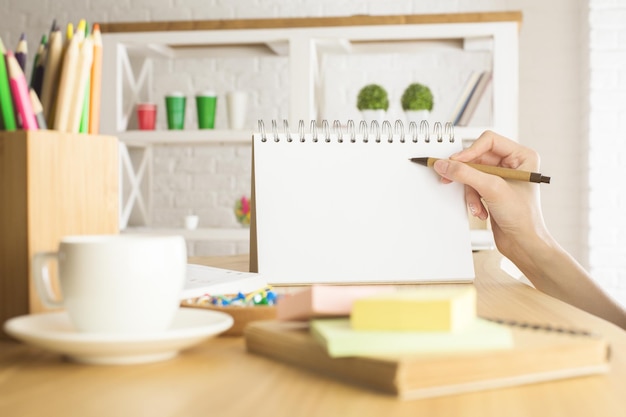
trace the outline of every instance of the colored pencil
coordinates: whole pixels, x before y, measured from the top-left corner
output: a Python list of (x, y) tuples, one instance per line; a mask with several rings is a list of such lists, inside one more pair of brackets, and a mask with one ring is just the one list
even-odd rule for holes
[(43, 82), (43, 78), (44, 74), (45, 64), (47, 53), (47, 35), (44, 34), (41, 39), (41, 41), (33, 62), (33, 68), (32, 72), (30, 85), (37, 95), (40, 96)]
[(94, 42), (94, 48), (93, 61), (91, 73), (90, 109), (89, 116), (89, 125), (88, 132), (91, 134), (99, 134), (100, 114), (101, 86), (102, 78), (102, 60), (103, 48), (101, 32), (98, 23), (94, 24), (92, 33)]
[(26, 69), (28, 54), (28, 47), (25, 33), (22, 33), (19, 41), (15, 50), (14, 56), (22, 70), (23, 73), (26, 74)]
[(78, 36), (72, 36), (67, 45), (66, 49), (64, 53), (59, 83), (57, 96), (54, 113), (54, 129), (63, 132), (69, 132), (69, 117), (71, 106), (72, 90), (77, 74), (77, 66), (80, 53), (79, 44), (81, 40)]
[(82, 43), (76, 62), (75, 76), (69, 80), (73, 81), (69, 84), (70, 92), (69, 111), (67, 115), (67, 125), (64, 130), (60, 130), (75, 133), (79, 133), (81, 119), (83, 112), (83, 106), (85, 98), (85, 93), (93, 59), (93, 42), (91, 38), (87, 38)]
[(9, 81), (5, 58), (6, 53), (3, 42), (0, 37), (0, 128), (9, 131), (15, 131), (17, 127), (11, 91)]
[(88, 72), (86, 78), (85, 86), (83, 94), (82, 109), (78, 131), (78, 132), (83, 133), (88, 133), (89, 117), (90, 98), (91, 84), (91, 71), (93, 64), (93, 37), (89, 32), (89, 28), (87, 24), (85, 24), (84, 35), (85, 33), (85, 38), (90, 38), (92, 46), (91, 57), (91, 62), (87, 70)]
[(16, 109), (18, 114), (21, 119), (23, 130), (38, 130), (38, 126), (32, 106), (29, 95), (27, 83), (25, 76), (12, 51), (7, 51), (6, 57), (6, 61), (9, 74), (9, 81)]
[(47, 129), (45, 118), (43, 114), (43, 108), (39, 99), (35, 91), (31, 88), (29, 92), (31, 103), (38, 127), (38, 128), (43, 130)]
[(59, 28), (55, 27), (49, 38), (46, 55), (45, 69), (41, 94), (40, 96), (46, 119), (48, 126), (54, 126), (54, 110), (55, 98), (57, 94), (62, 62), (63, 40), (62, 34)]

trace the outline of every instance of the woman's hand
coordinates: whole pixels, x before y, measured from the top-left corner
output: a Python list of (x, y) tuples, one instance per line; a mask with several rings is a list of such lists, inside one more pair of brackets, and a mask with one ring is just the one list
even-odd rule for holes
[(455, 181), (465, 184), (466, 199), (470, 212), (484, 220), (489, 214), (496, 244), (500, 252), (514, 262), (537, 289), (614, 323), (626, 329), (626, 311), (598, 286), (583, 268), (552, 238), (545, 225), (541, 209), (539, 193), (540, 184), (514, 180), (505, 180), (497, 176), (481, 172), (463, 163), (468, 162), (539, 172), (539, 155), (533, 150), (488, 130), (468, 148), (452, 156), (447, 160), (435, 161), (434, 168), (446, 182)]
[(538, 184), (514, 180), (505, 180), (497, 176), (481, 172), (458, 162), (468, 162), (517, 169), (534, 172), (539, 172), (539, 156), (535, 151), (490, 131), (486, 131), (468, 148), (450, 157), (450, 160), (438, 160), (434, 165), (434, 169), (447, 181), (453, 181), (465, 184), (466, 202), (471, 213), (478, 218), (485, 220), (489, 214), (496, 244), (501, 252), (515, 262), (518, 248), (536, 244), (537, 240), (550, 239), (542, 216)]

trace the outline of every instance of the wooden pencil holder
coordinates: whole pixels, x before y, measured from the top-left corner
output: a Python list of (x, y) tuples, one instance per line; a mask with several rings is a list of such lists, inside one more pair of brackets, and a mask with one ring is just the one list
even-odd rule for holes
[[(88, 234), (110, 234), (119, 232), (119, 191), (118, 140), (112, 136), (69, 134), (52, 131), (33, 131), (0, 132), (0, 323), (19, 315), (47, 311), (41, 303), (32, 283), (31, 259), (36, 252), (57, 250), (60, 238), (67, 235)], [(0, 337), (7, 337), (4, 332), (0, 332)]]

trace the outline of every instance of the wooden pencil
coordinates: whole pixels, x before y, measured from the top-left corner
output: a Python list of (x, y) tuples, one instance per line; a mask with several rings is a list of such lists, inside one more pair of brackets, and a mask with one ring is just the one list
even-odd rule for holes
[(67, 117), (67, 122), (66, 131), (73, 133), (78, 133), (80, 129), (81, 120), (85, 98), (85, 93), (91, 68), (93, 57), (93, 42), (91, 38), (87, 38), (82, 43), (76, 64), (76, 73), (70, 85), (70, 92), (69, 111)]
[(67, 45), (64, 55), (60, 77), (56, 102), (56, 107), (54, 111), (54, 129), (63, 132), (69, 132), (69, 117), (71, 105), (72, 91), (77, 74), (77, 67), (80, 51), (79, 46), (80, 40), (78, 36), (72, 36)]
[(47, 129), (47, 125), (43, 113), (43, 108), (39, 99), (35, 91), (31, 88), (29, 92), (30, 99), (31, 103), (38, 127), (41, 131)]
[(45, 64), (47, 53), (47, 41), (48, 37), (44, 34), (41, 39), (39, 46), (33, 61), (33, 66), (30, 83), (30, 87), (34, 90), (37, 95), (40, 96), (42, 87)]
[(40, 96), (44, 114), (48, 126), (54, 126), (54, 113), (55, 97), (57, 97), (59, 78), (62, 63), (63, 39), (62, 33), (56, 26), (50, 35), (48, 42), (47, 53), (45, 65), (45, 69), (42, 86), (42, 90)]
[(3, 129), (7, 131), (16, 131), (17, 125), (13, 105), (8, 72), (7, 70), (5, 56), (6, 52), (1, 37), (0, 39), (0, 129)]
[(99, 134), (100, 116), (101, 84), (102, 80), (102, 59), (103, 49), (102, 38), (99, 24), (94, 24), (92, 33), (94, 42), (94, 46), (93, 61), (91, 73), (91, 81), (89, 123), (88, 133), (92, 134)]
[(25, 76), (12, 51), (8, 51), (6, 55), (6, 60), (9, 76), (9, 81), (17, 113), (20, 117), (22, 126), (24, 130), (38, 130), (38, 126), (36, 121), (29, 95), (27, 83)]
[(28, 54), (28, 46), (25, 33), (22, 33), (14, 53), (15, 58), (18, 63), (24, 74), (26, 74), (26, 70)]

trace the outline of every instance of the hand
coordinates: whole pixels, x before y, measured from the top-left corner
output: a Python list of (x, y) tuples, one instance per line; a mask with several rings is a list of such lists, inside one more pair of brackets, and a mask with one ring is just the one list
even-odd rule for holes
[(545, 226), (541, 210), (538, 184), (512, 180), (508, 181), (496, 176), (481, 172), (459, 162), (469, 162), (518, 169), (535, 172), (539, 172), (539, 156), (535, 151), (490, 131), (486, 131), (468, 148), (450, 157), (450, 160), (439, 160), (434, 165), (434, 169), (443, 177), (444, 181), (455, 181), (465, 184), (465, 195), (469, 210), (475, 216), (484, 220), (489, 214), (496, 244), (501, 252), (515, 262), (515, 254), (520, 246), (524, 248), (536, 244), (537, 239), (551, 240)]

